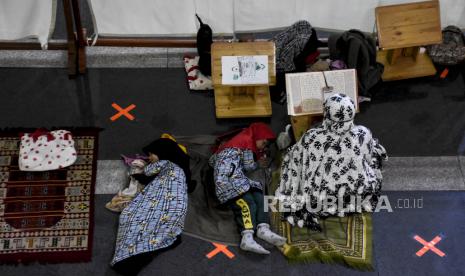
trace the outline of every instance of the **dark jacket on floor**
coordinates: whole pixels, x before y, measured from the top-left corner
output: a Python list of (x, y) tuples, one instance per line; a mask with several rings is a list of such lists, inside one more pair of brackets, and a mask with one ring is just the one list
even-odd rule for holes
[(369, 96), (368, 90), (380, 81), (384, 70), (384, 66), (376, 61), (376, 44), (374, 39), (358, 30), (350, 30), (340, 34), (331, 35), (328, 42), (330, 53), (330, 57), (332, 60), (341, 59), (346, 63), (348, 68), (356, 69), (359, 83), (359, 95)]

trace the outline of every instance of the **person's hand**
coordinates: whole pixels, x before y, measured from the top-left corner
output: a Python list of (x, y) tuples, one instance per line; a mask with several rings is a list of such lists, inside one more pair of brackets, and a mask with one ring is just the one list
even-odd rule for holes
[(151, 163), (155, 163), (155, 162), (159, 161), (159, 159), (157, 155), (152, 153), (150, 153), (149, 156), (149, 160)]

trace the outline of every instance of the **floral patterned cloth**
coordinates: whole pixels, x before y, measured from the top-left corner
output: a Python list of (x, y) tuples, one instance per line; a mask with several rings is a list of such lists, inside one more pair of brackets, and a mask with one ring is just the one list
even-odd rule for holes
[(254, 160), (253, 152), (251, 150), (234, 148), (226, 148), (221, 151), (210, 158), (210, 164), (214, 169), (214, 176), (216, 195), (218, 199), (222, 204), (245, 193), (251, 188), (256, 188), (262, 191), (262, 185), (260, 182), (254, 181), (245, 176), (244, 171), (251, 171), (257, 169), (257, 164)]
[[(368, 196), (372, 196), (364, 208), (371, 209), (376, 206), (381, 187), (382, 179), (381, 170), (382, 160), (387, 158), (385, 150), (372, 135), (369, 129), (363, 126), (354, 126), (353, 121), (355, 114), (355, 105), (350, 98), (342, 94), (335, 94), (327, 99), (324, 104), (324, 118), (322, 126), (308, 130), (303, 136), (285, 155), (283, 160), (280, 184), (276, 194), (285, 206), (293, 207), (298, 215), (297, 220), (304, 218), (306, 225), (310, 226), (316, 222), (315, 216), (345, 215), (335, 208), (317, 210), (314, 205), (318, 202), (323, 203), (330, 195), (345, 203), (350, 196), (360, 195), (362, 199)], [(308, 202), (318, 211), (309, 210)], [(353, 205), (342, 205), (349, 208), (353, 213)]]
[(186, 56), (183, 58), (189, 87), (190, 90), (213, 90), (213, 85), (211, 77), (205, 76), (199, 69), (198, 62), (199, 64), (199, 56), (191, 57)]
[[(309, 54), (317, 50), (317, 41), (316, 34), (309, 22), (301, 20), (295, 23), (282, 32), (278, 34), (271, 40), (275, 42), (276, 52), (276, 70), (280, 72), (292, 72), (297, 70), (295, 62), (296, 57), (302, 54), (306, 50), (311, 50), (306, 54)], [(310, 39), (312, 39), (313, 45), (313, 49), (305, 49)]]
[(184, 222), (187, 210), (187, 189), (184, 171), (178, 165), (166, 160), (161, 160), (145, 166), (144, 171), (147, 176), (153, 175), (157, 175), (151, 183), (147, 185), (121, 213), (120, 218), (116, 244), (115, 254), (111, 263), (113, 265), (129, 257), (143, 253), (153, 251), (170, 246), (182, 232), (184, 227)]

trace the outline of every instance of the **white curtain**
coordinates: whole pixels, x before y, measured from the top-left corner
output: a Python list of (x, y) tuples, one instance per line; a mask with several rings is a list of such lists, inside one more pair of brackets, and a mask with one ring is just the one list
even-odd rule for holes
[(210, 25), (216, 34), (233, 34), (233, 0), (119, 0), (88, 0), (90, 6), (93, 14), (95, 28), (98, 35), (121, 36), (165, 36), (194, 35), (197, 31), (199, 24), (195, 16), (196, 13), (200, 16), (203, 22)]
[[(300, 19), (304, 19), (310, 22), (314, 26), (320, 28), (338, 30), (358, 29), (369, 32), (373, 31), (375, 24), (375, 8), (379, 6), (399, 4), (426, 1), (424, 0), (291, 0), (287, 1), (283, 0), (231, 0), (236, 2), (235, 17), (235, 31), (255, 31), (282, 28), (291, 24)], [(442, 26), (455, 25), (465, 29), (465, 0), (440, 0), (441, 18)]]
[(304, 19), (298, 9), (300, 0), (233, 0), (235, 8), (234, 10), (235, 28), (235, 32), (248, 31), (254, 31), (280, 28), (291, 25), (299, 19)]
[(94, 27), (99, 35), (108, 35), (115, 36), (124, 35), (147, 36), (186, 35), (191, 35), (196, 33), (195, 16), (194, 12), (195, 8), (194, 1), (190, 0), (89, 0), (89, 5), (92, 11), (94, 20)]
[(455, 25), (461, 28), (465, 28), (465, 0), (440, 0), (441, 6), (441, 22), (443, 27), (450, 25)]
[[(230, 34), (234, 32), (241, 32), (280, 29), (290, 25), (296, 21), (301, 19), (309, 21), (313, 26), (320, 28), (338, 30), (358, 29), (370, 32), (374, 30), (375, 22), (375, 8), (378, 6), (422, 1), (424, 0), (169, 0), (88, 0), (95, 17), (97, 29), (100, 35), (123, 35), (134, 36), (141, 35), (145, 36), (156, 35), (195, 35), (198, 25), (194, 15), (198, 13), (204, 22), (210, 25), (216, 34)], [(465, 0), (440, 0), (442, 25), (444, 27), (450, 24), (465, 28)]]
[(204, 23), (209, 24), (214, 32), (219, 35), (224, 34), (232, 34), (234, 31), (233, 4), (233, 0), (195, 0), (195, 11), (201, 18)]
[(48, 40), (53, 32), (55, 24), (56, 6), (56, 0), (0, 0), (0, 40), (5, 41), (11, 41), (29, 38), (37, 38), (44, 49), (47, 47)]

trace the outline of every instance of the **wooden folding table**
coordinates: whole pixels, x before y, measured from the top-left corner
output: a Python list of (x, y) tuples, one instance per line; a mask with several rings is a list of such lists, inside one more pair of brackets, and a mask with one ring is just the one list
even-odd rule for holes
[[(275, 46), (273, 42), (261, 41), (256, 42), (236, 42), (232, 43), (226, 42), (216, 42), (212, 44), (212, 80), (214, 88), (216, 115), (217, 118), (233, 118), (256, 117), (268, 117), (272, 115), (272, 110), (269, 89), (269, 85), (275, 85), (276, 81), (275, 56)], [(250, 85), (224, 85), (222, 82), (222, 64), (221, 62), (222, 56), (256, 56), (259, 55), (264, 55), (268, 56), (268, 84)]]

